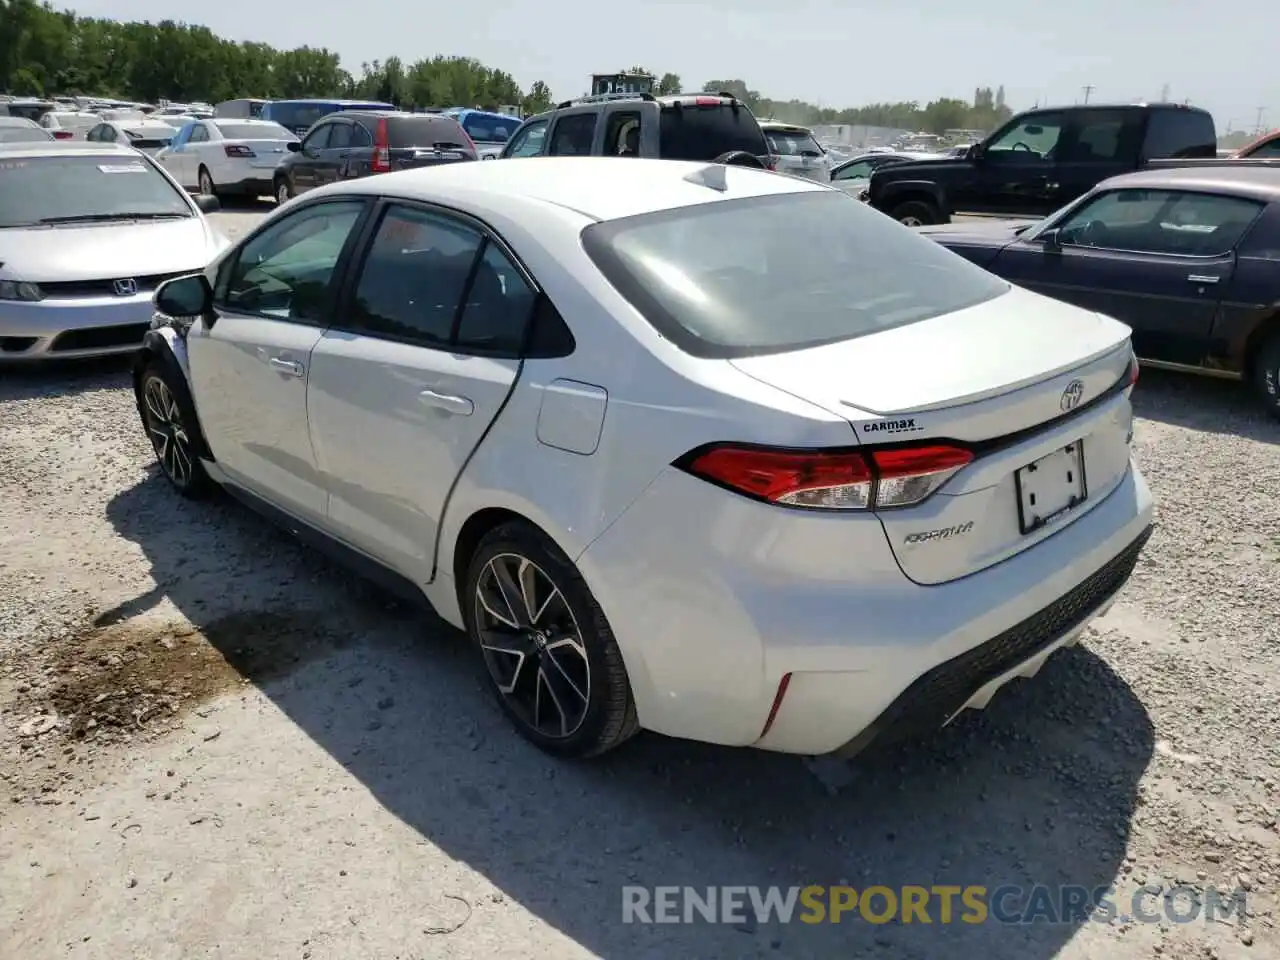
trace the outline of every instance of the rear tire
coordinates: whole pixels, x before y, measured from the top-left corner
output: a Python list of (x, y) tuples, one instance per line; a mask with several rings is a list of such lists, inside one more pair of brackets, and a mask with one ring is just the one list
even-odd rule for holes
[(217, 188), (207, 168), (202, 165), (199, 169), (198, 174), (198, 180), (199, 192), (203, 194), (218, 197)]
[(597, 756), (616, 748), (639, 730), (628, 675), (608, 620), (576, 567), (547, 535), (527, 522), (515, 521), (499, 526), (483, 537), (471, 559), (460, 600), (467, 631), (476, 649), (484, 679), (506, 716), (526, 739), (550, 755), (578, 759)]
[(942, 221), (941, 212), (930, 202), (913, 200), (902, 203), (893, 208), (890, 214), (891, 217), (906, 226), (924, 226), (937, 224)]
[(190, 499), (200, 499), (211, 491), (213, 484), (203, 466), (196, 448), (197, 424), (189, 423), (178, 400), (180, 386), (172, 382), (170, 373), (153, 359), (145, 368), (139, 382), (137, 401), (141, 418), (163, 474), (179, 494)]
[(275, 202), (279, 205), (286, 203), (293, 198), (295, 194), (288, 178), (284, 176), (280, 176), (275, 179), (273, 191)]
[(1265, 409), (1273, 418), (1280, 419), (1280, 334), (1274, 334), (1259, 348), (1252, 365), (1252, 384)]

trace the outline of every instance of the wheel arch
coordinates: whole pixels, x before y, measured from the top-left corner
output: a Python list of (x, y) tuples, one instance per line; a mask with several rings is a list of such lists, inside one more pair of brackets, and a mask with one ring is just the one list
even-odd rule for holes
[(212, 461), (216, 460), (204, 434), (195, 406), (189, 383), (189, 372), (185, 344), (176, 330), (171, 327), (162, 327), (148, 331), (132, 365), (132, 380), (135, 399), (140, 415), (142, 411), (142, 380), (145, 370), (153, 364), (159, 365), (170, 377), (172, 389), (183, 416), (194, 428), (194, 435), (191, 439), (200, 457)]
[(1257, 359), (1264, 345), (1273, 339), (1280, 338), (1280, 304), (1278, 304), (1271, 314), (1256, 325), (1245, 339), (1241, 355), (1242, 366), (1241, 371), (1245, 382), (1251, 381), (1256, 374)]
[(886, 186), (881, 194), (876, 197), (876, 208), (887, 213), (894, 207), (907, 202), (923, 202), (936, 207), (942, 217), (950, 217), (944, 190), (937, 182), (922, 180), (911, 181), (896, 181)]

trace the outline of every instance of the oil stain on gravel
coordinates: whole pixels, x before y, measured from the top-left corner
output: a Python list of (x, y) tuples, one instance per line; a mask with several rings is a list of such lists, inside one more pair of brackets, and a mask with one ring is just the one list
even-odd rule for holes
[(30, 710), (41, 711), (72, 737), (102, 740), (167, 728), (170, 722), (219, 694), (247, 683), (262, 683), (287, 674), (296, 667), (341, 645), (341, 639), (329, 632), (319, 613), (241, 612), (215, 620), (203, 627), (146, 620), (133, 620), (81, 632), (47, 649), (47, 686), (31, 688)]

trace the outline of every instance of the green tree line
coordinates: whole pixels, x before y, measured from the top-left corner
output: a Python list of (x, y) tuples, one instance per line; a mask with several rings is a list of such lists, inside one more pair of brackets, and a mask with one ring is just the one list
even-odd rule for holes
[[(471, 58), (439, 55), (407, 64), (397, 57), (362, 64), (358, 77), (344, 69), (337, 52), (308, 46), (283, 51), (264, 43), (222, 40), (206, 27), (167, 20), (155, 24), (80, 17), (36, 0), (0, 0), (0, 91), (29, 95), (94, 95), (149, 102), (160, 100), (215, 102), (236, 98), (348, 97), (378, 99), (406, 108), (459, 105), (493, 108), (517, 104), (528, 114), (548, 108), (555, 99), (542, 80), (523, 91), (512, 75)], [(836, 109), (796, 100), (775, 101), (750, 88), (742, 79), (707, 81), (701, 89), (708, 92), (727, 91), (741, 98), (757, 115), (800, 124), (838, 123), (893, 127), (938, 133), (957, 128), (991, 129), (1010, 116), (1002, 88), (977, 90), (972, 103), (945, 97), (922, 105), (913, 101)], [(681, 76), (632, 66), (628, 72), (654, 75), (659, 94), (682, 92)]]

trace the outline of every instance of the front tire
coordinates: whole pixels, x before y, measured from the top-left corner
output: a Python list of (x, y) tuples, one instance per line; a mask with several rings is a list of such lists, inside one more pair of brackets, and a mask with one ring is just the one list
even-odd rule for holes
[(890, 216), (894, 219), (906, 226), (926, 226), (940, 223), (942, 219), (940, 211), (931, 203), (924, 201), (908, 201), (898, 205), (892, 209)]
[(1280, 334), (1274, 334), (1259, 348), (1252, 365), (1252, 376), (1253, 386), (1264, 407), (1273, 418), (1280, 419)]
[(482, 539), (470, 562), (461, 600), (468, 633), (478, 653), (486, 681), (503, 711), (524, 737), (544, 751), (566, 759), (595, 757), (617, 747), (639, 730), (627, 672), (609, 623), (576, 567), (544, 533), (526, 522), (518, 521), (498, 526)]
[(211, 490), (212, 483), (201, 462), (192, 439), (197, 425), (188, 422), (177, 399), (179, 389), (170, 379), (171, 375), (159, 364), (153, 361), (145, 368), (140, 381), (138, 404), (143, 423), (163, 474), (178, 493), (190, 499), (202, 498)]
[(200, 166), (198, 173), (198, 181), (199, 193), (212, 196), (218, 197), (217, 188), (213, 181), (210, 173), (206, 167)]

